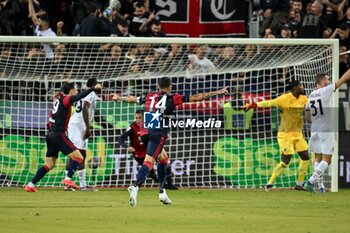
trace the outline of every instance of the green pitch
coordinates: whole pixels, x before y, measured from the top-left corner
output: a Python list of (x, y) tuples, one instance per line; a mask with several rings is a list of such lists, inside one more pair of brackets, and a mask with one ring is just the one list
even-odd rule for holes
[(192, 190), (170, 191), (168, 193), (174, 205), (164, 206), (158, 200), (157, 190), (148, 190), (144, 189), (139, 192), (138, 206), (134, 208), (129, 206), (128, 201), (129, 195), (126, 190), (118, 189), (103, 189), (98, 192), (65, 192), (55, 189), (41, 189), (36, 193), (27, 193), (19, 188), (0, 188), (0, 233), (7, 233), (33, 232), (37, 233), (60, 232), (89, 232), (152, 233), (179, 233), (188, 232), (192, 233), (221, 232), (303, 232), (307, 233), (334, 232), (349, 232), (350, 226), (350, 190), (341, 190), (337, 193), (313, 194), (289, 190), (265, 192), (260, 190)]

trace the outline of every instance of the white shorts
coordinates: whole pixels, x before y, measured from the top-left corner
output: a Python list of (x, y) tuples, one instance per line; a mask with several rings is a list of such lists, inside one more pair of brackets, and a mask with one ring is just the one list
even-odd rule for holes
[(88, 140), (89, 139), (84, 139), (84, 138), (86, 127), (84, 123), (83, 124), (77, 123), (70, 123), (68, 126), (68, 136), (69, 138), (75, 146), (76, 147), (79, 149), (83, 150), (87, 150)]
[(309, 144), (310, 152), (313, 152), (318, 154), (322, 154), (331, 155), (334, 153), (334, 149), (335, 141), (334, 133), (330, 132), (314, 132), (312, 133), (311, 134), (311, 139), (310, 137)]

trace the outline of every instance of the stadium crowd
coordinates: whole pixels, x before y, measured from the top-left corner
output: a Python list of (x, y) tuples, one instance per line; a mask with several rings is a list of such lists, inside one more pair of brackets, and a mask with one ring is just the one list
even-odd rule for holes
[[(25, 71), (25, 75), (32, 75), (29, 67), (35, 66), (35, 72), (47, 75), (50, 79), (62, 78), (72, 78), (80, 76), (84, 73), (85, 77), (97, 76), (106, 79), (113, 77), (129, 76), (136, 77), (165, 72), (184, 73), (186, 78), (190, 78), (193, 73), (204, 73), (254, 61), (257, 48), (255, 45), (241, 46), (182, 46), (175, 43), (165, 47), (153, 44), (141, 44), (133, 46), (127, 46), (118, 44), (88, 45), (59, 44), (38, 44), (25, 46), (1, 47), (0, 56), (0, 72), (10, 72), (13, 76)], [(109, 0), (48, 0), (44, 1), (34, 0), (2, 0), (0, 6), (0, 35), (47, 36), (78, 36), (159, 37), (168, 36), (162, 30), (161, 22), (157, 16), (158, 9), (154, 0), (119, 0), (120, 4), (109, 10)], [(350, 42), (350, 6), (346, 0), (260, 0), (255, 6), (253, 16), (261, 18), (260, 36), (264, 38), (339, 38), (342, 52), (349, 50)], [(260, 74), (256, 72), (251, 72), (236, 74), (228, 74), (234, 82), (255, 91), (271, 87), (256, 83), (272, 83), (266, 79), (276, 79), (275, 86), (285, 86), (288, 76), (288, 70), (279, 70), (273, 78), (270, 74)], [(346, 71), (349, 65), (348, 54), (340, 56), (340, 76)], [(144, 88), (150, 85), (148, 80), (134, 80), (133, 86)], [(123, 82), (116, 81), (109, 86), (129, 86), (129, 81)], [(222, 85), (209, 80), (210, 86)]]

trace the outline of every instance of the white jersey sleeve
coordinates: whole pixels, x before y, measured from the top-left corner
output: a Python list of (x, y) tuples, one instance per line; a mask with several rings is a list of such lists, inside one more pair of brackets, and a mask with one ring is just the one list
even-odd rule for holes
[(332, 83), (330, 84), (325, 87), (324, 86), (323, 94), (323, 98), (330, 98), (333, 93), (336, 89), (336, 84), (334, 83)]
[(96, 95), (94, 92), (92, 92), (82, 100), (84, 100), (84, 102), (87, 102), (91, 104), (95, 102), (96, 102), (96, 98), (97, 100)]
[(85, 124), (84, 122), (83, 115), (83, 111), (84, 103), (87, 102), (91, 105), (89, 106), (88, 110), (89, 120), (90, 124), (93, 120), (95, 115), (95, 113), (97, 106), (98, 97), (95, 92), (91, 92), (90, 94), (83, 99), (77, 102), (76, 103), (75, 107), (75, 111), (69, 122), (70, 124), (72, 123)]
[(95, 113), (97, 106), (98, 97), (95, 92), (92, 92), (82, 100), (84, 101), (83, 105), (86, 102), (88, 102), (90, 105), (89, 109), (88, 107), (89, 119), (90, 124), (93, 120), (95, 115)]

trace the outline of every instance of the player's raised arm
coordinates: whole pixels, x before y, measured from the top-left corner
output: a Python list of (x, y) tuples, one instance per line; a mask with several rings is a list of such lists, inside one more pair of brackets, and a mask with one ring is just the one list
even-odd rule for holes
[(213, 96), (219, 95), (222, 94), (227, 94), (228, 92), (228, 87), (225, 87), (221, 89), (213, 92), (201, 93), (196, 94), (189, 97), (189, 102), (193, 102), (202, 101), (207, 99)]
[(280, 100), (278, 96), (277, 98), (270, 100), (265, 100), (257, 102), (253, 102), (244, 106), (245, 110), (248, 110), (252, 108), (260, 108), (275, 107), (279, 106)]
[(335, 82), (335, 90), (341, 86), (343, 84), (349, 80), (350, 80), (350, 69), (348, 69), (342, 76), (340, 79)]
[[(102, 88), (100, 84), (96, 84), (94, 87), (87, 90), (81, 92), (74, 96), (70, 96), (69, 101), (70, 104), (74, 104), (73, 103), (80, 100), (84, 98), (92, 92), (92, 91), (99, 90)], [(65, 85), (75, 85), (70, 83), (68, 84)]]

